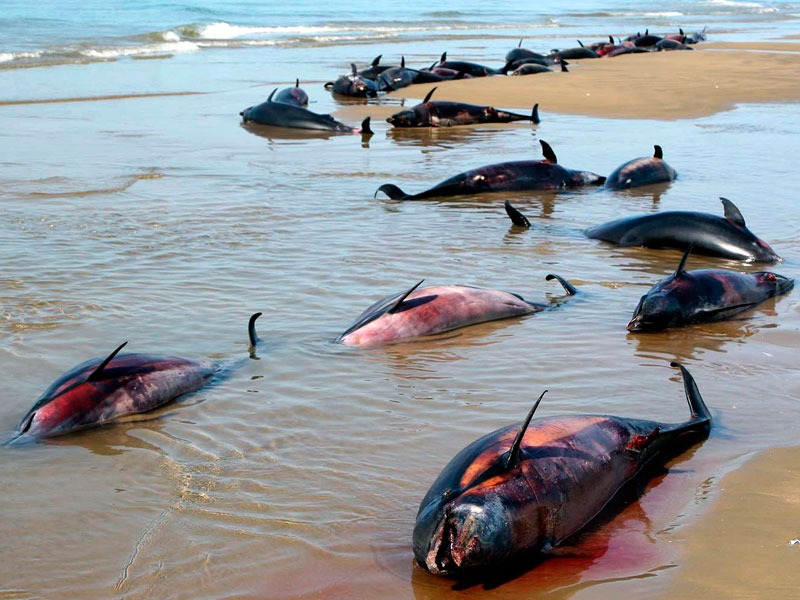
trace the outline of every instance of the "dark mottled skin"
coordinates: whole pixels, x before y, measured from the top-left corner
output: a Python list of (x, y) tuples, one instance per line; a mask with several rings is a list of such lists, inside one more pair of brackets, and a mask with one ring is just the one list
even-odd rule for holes
[(44, 437), (57, 435), (90, 426), (100, 424), (125, 415), (147, 412), (170, 401), (183, 394), (196, 390), (206, 383), (215, 373), (215, 364), (209, 361), (136, 354), (118, 355), (104, 368), (97, 380), (87, 380), (103, 360), (98, 358), (82, 363), (63, 375), (50, 386), (20, 422), (18, 432), (27, 436)]
[(734, 271), (718, 269), (682, 271), (659, 282), (641, 299), (627, 327), (629, 331), (654, 331), (693, 323), (723, 320), (756, 306), (769, 298), (790, 291), (794, 284), (793, 280), (771, 272), (741, 273)]
[(534, 120), (531, 115), (521, 115), (499, 110), (490, 106), (483, 106), (447, 101), (429, 101), (399, 112), (387, 118), (387, 122), (396, 127), (404, 128), (413, 127), (443, 127), (487, 123), (506, 123), (525, 120), (530, 121)]
[(518, 466), (505, 467), (505, 461), (520, 424), (504, 427), (477, 440), (458, 453), (444, 469), (421, 502), (413, 534), (413, 548), (417, 563), (434, 574), (461, 577), (488, 568), (502, 567), (512, 557), (520, 552), (547, 551), (587, 525), (628, 481), (635, 477), (647, 463), (669, 459), (689, 442), (706, 438), (712, 421), (690, 374), (681, 367), (692, 414), (691, 420), (678, 424), (668, 424), (609, 416), (578, 415), (543, 418), (532, 421), (523, 438)]

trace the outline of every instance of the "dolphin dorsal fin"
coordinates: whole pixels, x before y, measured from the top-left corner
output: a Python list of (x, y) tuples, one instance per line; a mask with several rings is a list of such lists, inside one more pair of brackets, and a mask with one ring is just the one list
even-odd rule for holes
[(89, 376), (86, 381), (95, 381), (99, 379), (102, 372), (119, 352), (126, 346), (128, 342), (126, 341), (119, 346), (104, 360), (100, 364)]
[(255, 348), (261, 340), (258, 336), (256, 331), (255, 324), (256, 320), (262, 315), (262, 311), (252, 314), (249, 320), (248, 327), (248, 335), (250, 343), (251, 348)]
[(731, 201), (723, 197), (719, 197), (724, 207), (724, 217), (736, 225), (742, 227), (746, 226), (744, 218), (738, 208)]
[(614, 45), (614, 40), (612, 35), (609, 35), (609, 43), (612, 45)]
[(686, 263), (695, 245), (695, 242), (691, 242), (685, 252), (677, 268), (673, 277), (675, 278), (679, 278), (686, 273), (685, 268)]
[(272, 102), (273, 97), (275, 94), (278, 88), (275, 88), (268, 97), (267, 102)]
[(581, 40), (578, 39), (577, 42), (582, 49), (584, 46), (584, 45)]
[(540, 140), (540, 142), (545, 160), (557, 165), (557, 157), (555, 153), (549, 144), (543, 140)]
[(683, 30), (680, 26), (679, 29), (679, 33), (682, 37), (683, 36), (685, 35)]
[(377, 67), (382, 57), (382, 55), (377, 55), (373, 60), (371, 64), (372, 67)]
[(356, 66), (355, 63), (351, 63), (351, 74), (355, 76), (358, 75), (358, 71)]
[(532, 418), (542, 399), (547, 392), (546, 389), (537, 400), (532, 408), (529, 412), (518, 433), (508, 453), (504, 466), (505, 470), (509, 470), (518, 466), (522, 440)]
[(401, 68), (405, 69), (405, 59), (404, 55), (402, 56), (401, 57)]
[(439, 63), (442, 64), (446, 63), (447, 57), (447, 53), (446, 51), (442, 53)]
[(391, 307), (387, 309), (386, 313), (392, 314), (398, 311), (401, 305), (406, 298), (425, 281), (422, 279), (416, 284), (404, 293)]
[(436, 91), (437, 87), (433, 87), (428, 93), (423, 100), (422, 104), (425, 104), (429, 102), (434, 92)]
[(296, 78), (296, 82), (295, 87), (299, 88), (299, 78)]
[(663, 159), (663, 151), (660, 145), (654, 145), (654, 153), (653, 157), (659, 159)]
[(532, 110), (531, 115), (531, 119), (532, 123), (537, 124), (541, 122), (538, 109), (539, 109), (539, 104), (535, 103)]
[(521, 47), (523, 41), (523, 38), (520, 38), (518, 45), (518, 48), (522, 48)]

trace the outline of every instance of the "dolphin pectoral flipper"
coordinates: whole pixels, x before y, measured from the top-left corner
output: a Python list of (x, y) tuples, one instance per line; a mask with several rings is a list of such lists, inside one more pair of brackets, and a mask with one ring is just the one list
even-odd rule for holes
[(709, 321), (724, 320), (734, 315), (756, 306), (760, 303), (758, 302), (752, 302), (748, 303), (745, 303), (713, 309), (698, 312), (697, 315), (701, 321)]

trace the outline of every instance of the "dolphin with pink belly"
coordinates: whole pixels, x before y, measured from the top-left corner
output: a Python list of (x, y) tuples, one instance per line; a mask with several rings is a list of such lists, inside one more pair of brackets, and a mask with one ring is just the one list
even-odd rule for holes
[[(406, 291), (388, 296), (369, 307), (359, 317), (336, 341), (347, 345), (361, 347), (373, 347), (435, 334), (479, 323), (525, 315), (545, 310), (548, 306), (527, 301), (519, 295), (503, 291), (458, 285), (432, 286), (419, 288), (424, 279)], [(549, 274), (547, 280), (556, 279), (561, 283), (568, 295), (575, 295), (576, 289), (560, 276)]]
[[(19, 423), (15, 437), (10, 442), (55, 436), (98, 425), (129, 415), (148, 412), (181, 396), (199, 389), (213, 378), (222, 376), (235, 365), (208, 360), (144, 354), (118, 354), (128, 342), (124, 342), (105, 359), (95, 358), (78, 365), (57, 379), (44, 393)], [(256, 313), (249, 318), (248, 331), (251, 347), (251, 357), (260, 340), (256, 334), (255, 321), (262, 313)]]
[(441, 182), (432, 188), (416, 194), (408, 194), (394, 184), (384, 184), (374, 193), (382, 192), (393, 200), (413, 200), (440, 197), (495, 192), (538, 190), (558, 190), (590, 185), (602, 185), (606, 178), (592, 172), (568, 169), (558, 164), (556, 154), (546, 141), (540, 140), (544, 156), (544, 160), (511, 161), (484, 166), (455, 175)]

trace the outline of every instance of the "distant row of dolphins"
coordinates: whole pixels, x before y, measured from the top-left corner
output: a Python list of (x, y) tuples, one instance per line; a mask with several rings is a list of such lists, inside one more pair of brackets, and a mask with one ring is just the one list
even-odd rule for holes
[[(546, 553), (583, 528), (648, 464), (661, 463), (709, 434), (712, 418), (689, 371), (679, 363), (670, 363), (682, 372), (691, 417), (682, 423), (673, 424), (601, 415), (564, 415), (531, 420), (544, 394), (541, 395), (523, 422), (496, 430), (467, 446), (449, 462), (421, 502), (411, 538), (416, 562), (431, 573), (457, 577), (477, 575), (534, 552)], [(728, 318), (792, 288), (793, 280), (770, 272), (745, 274), (725, 269), (685, 270), (691, 252), (751, 261), (775, 262), (779, 255), (747, 229), (742, 215), (730, 200), (723, 199), (724, 217), (680, 210), (622, 219), (586, 230), (586, 236), (619, 244), (682, 249), (686, 252), (674, 274), (658, 282), (638, 303), (627, 329), (636, 332)], [(23, 417), (11, 442), (57, 435), (108, 422), (124, 415), (149, 411), (232, 371), (240, 361), (212, 361), (142, 354), (120, 354), (124, 343), (107, 357), (85, 361), (58, 378)], [(421, 286), (422, 281), (408, 289), (385, 297), (366, 309), (335, 341), (351, 346), (370, 347), (409, 340), (482, 322), (530, 314), (561, 305), (533, 303), (514, 293), (459, 285)], [(628, 161), (607, 177), (560, 166), (550, 145), (542, 140), (543, 160), (499, 163), (458, 174), (425, 191), (410, 196), (391, 183), (377, 188), (392, 199), (405, 200), (500, 191), (567, 188), (585, 185), (603, 185), (614, 190), (674, 180), (677, 174), (665, 161), (658, 145), (653, 156)], [(528, 117), (472, 106), (466, 110), (456, 103), (431, 106), (430, 95), (399, 122), (433, 121), (433, 114), (441, 126), (519, 120)], [(241, 112), (245, 121), (273, 120), (302, 119), (332, 127), (339, 126), (296, 111), (308, 100), (298, 86), (272, 94), (268, 102)], [(252, 357), (260, 343), (255, 326), (261, 312), (251, 316), (248, 331)], [(528, 220), (506, 200), (505, 208), (514, 226), (531, 226)], [(559, 275), (549, 274), (546, 279), (558, 281), (570, 297), (578, 290)], [(536, 106), (529, 120), (539, 121)]]

